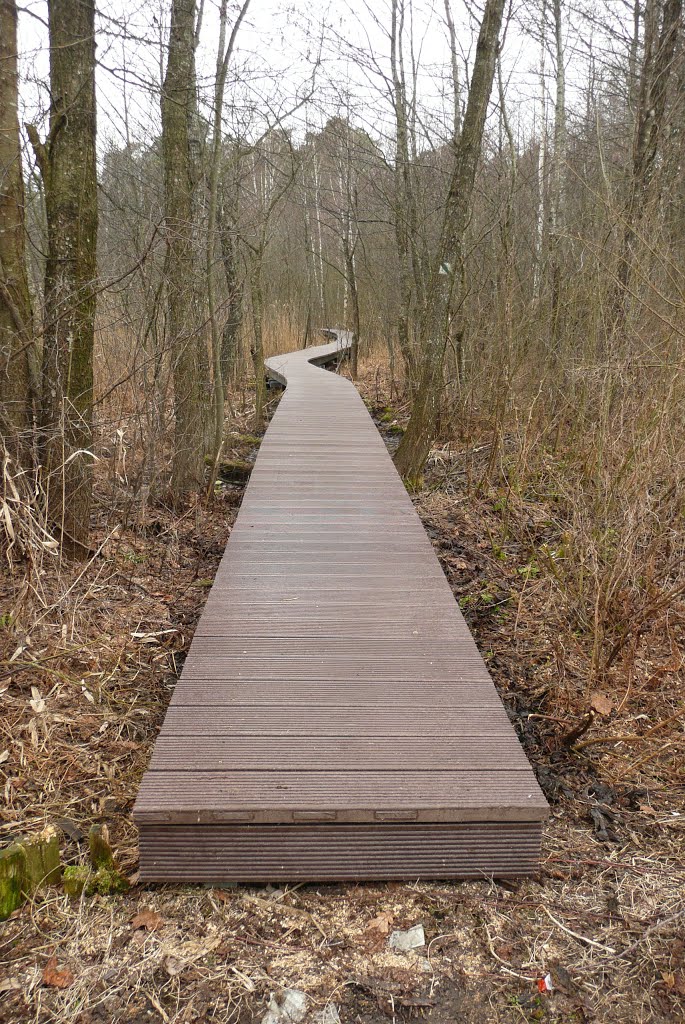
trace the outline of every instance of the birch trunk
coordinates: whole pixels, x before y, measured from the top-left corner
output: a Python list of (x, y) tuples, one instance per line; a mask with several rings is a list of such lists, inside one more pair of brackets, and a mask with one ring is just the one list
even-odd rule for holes
[(228, 0), (220, 0), (220, 25), (214, 96), (212, 141), (210, 157), (207, 236), (206, 245), (207, 294), (210, 326), (213, 376), (213, 410), (214, 418), (212, 468), (209, 487), (213, 490), (223, 440), (225, 391), (223, 382), (222, 343), (217, 316), (214, 262), (215, 262), (217, 217), (219, 194), (219, 177), (221, 158), (222, 119), (225, 88), (229, 64), (240, 25), (248, 9), (250, 0), (245, 0), (235, 21), (227, 46), (226, 41)]
[(560, 311), (561, 269), (564, 228), (563, 219), (565, 207), (565, 190), (564, 186), (566, 153), (566, 95), (564, 57), (562, 31), (562, 9), (561, 0), (552, 0), (553, 4), (556, 58), (556, 84), (553, 161), (552, 166), (552, 184), (550, 202), (550, 252), (551, 318), (552, 347), (554, 352), (558, 352), (560, 329)]

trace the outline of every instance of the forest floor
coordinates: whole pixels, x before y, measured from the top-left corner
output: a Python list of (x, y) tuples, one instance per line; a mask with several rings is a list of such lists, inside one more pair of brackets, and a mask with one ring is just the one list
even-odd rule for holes
[[(143, 520), (110, 534), (110, 525), (130, 504), (130, 486), (120, 472), (106, 472), (98, 479), (98, 539), (105, 547), (88, 567), (43, 564), (39, 601), (25, 599), (14, 620), (0, 619), (0, 779), (6, 800), (0, 813), (0, 844), (53, 823), (61, 830), (63, 863), (84, 863), (90, 825), (106, 824), (129, 891), (70, 900), (58, 885), (43, 891), (0, 926), (0, 1023), (53, 1022), (243, 1022), (263, 1020), (271, 998), (290, 988), (307, 993), (311, 1021), (369, 1024), (415, 1019), (437, 1024), (540, 1021), (612, 1024), (682, 1020), (685, 1015), (685, 808), (682, 794), (684, 609), (676, 604), (644, 626), (628, 660), (618, 658), (599, 689), (588, 688), (591, 639), (580, 631), (535, 550), (552, 545), (564, 526), (541, 495), (513, 496), (505, 487), (468, 487), (474, 465), (487, 455), (487, 440), (470, 439), (467, 451), (437, 451), (415, 504), (552, 807), (538, 877), (513, 882), (424, 883), (222, 888), (142, 886), (137, 879), (137, 846), (130, 808), (241, 499), (240, 485), (224, 484), (210, 503), (179, 518), (161, 503), (149, 507)], [(400, 432), (382, 376), (367, 367), (359, 386), (391, 447)], [(427, 944), (406, 954), (388, 948), (389, 933), (418, 924), (423, 926)], [(15, 581), (5, 574), (0, 585), (0, 614), (16, 606)], [(252, 440), (235, 434), (228, 449), (241, 460), (253, 453)], [(593, 710), (592, 722), (575, 748), (568, 738)]]

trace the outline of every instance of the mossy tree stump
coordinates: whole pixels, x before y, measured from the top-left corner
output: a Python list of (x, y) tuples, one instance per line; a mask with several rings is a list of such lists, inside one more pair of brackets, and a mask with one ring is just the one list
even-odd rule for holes
[(61, 876), (59, 832), (53, 827), (48, 825), (41, 833), (24, 841), (17, 841), (4, 850), (0, 852), (0, 920), (5, 919), (38, 889), (46, 885), (59, 883)]

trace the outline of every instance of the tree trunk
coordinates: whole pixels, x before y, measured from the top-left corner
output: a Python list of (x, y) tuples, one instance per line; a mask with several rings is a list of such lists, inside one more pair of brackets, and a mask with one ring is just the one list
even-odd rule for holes
[(450, 333), (458, 343), (463, 330), (460, 308), (464, 292), (463, 244), (470, 213), (475, 178), (494, 75), (505, 0), (487, 0), (480, 29), (465, 115), (458, 143), (447, 197), (439, 247), (432, 272), (421, 322), (422, 351), (420, 379), (407, 429), (400, 443), (395, 458), (397, 469), (410, 487), (417, 487), (422, 477), (423, 467), (436, 433), (442, 393), (442, 370), (445, 350)]
[(635, 248), (650, 184), (653, 178), (658, 150), (663, 134), (669, 80), (674, 68), (674, 59), (682, 10), (682, 0), (647, 0), (644, 13), (645, 31), (643, 60), (640, 78), (633, 148), (633, 168), (624, 218), (624, 228), (618, 267), (618, 288), (614, 302), (615, 316), (614, 330), (624, 321), (626, 297), (630, 290)]
[(453, 99), (453, 118), (452, 141), (455, 146), (461, 132), (461, 87), (459, 73), (457, 35), (451, 9), (451, 0), (444, 0), (445, 15), (449, 38)]
[(242, 289), (238, 269), (238, 245), (232, 213), (227, 213), (226, 208), (227, 204), (224, 197), (218, 208), (218, 229), (227, 294), (226, 317), (222, 331), (221, 348), (221, 370), (225, 396), (228, 389), (228, 383), (236, 365), (239, 335), (242, 322)]
[(250, 254), (251, 263), (250, 272), (250, 283), (253, 329), (253, 337), (251, 347), (251, 354), (255, 378), (255, 412), (253, 426), (255, 432), (261, 431), (264, 425), (266, 397), (266, 390), (263, 343), (263, 310), (264, 310), (262, 273), (264, 254), (262, 247)]
[(552, 346), (554, 353), (558, 354), (560, 340), (561, 264), (563, 252), (565, 197), (566, 127), (566, 95), (564, 58), (562, 32), (562, 9), (561, 0), (552, 0), (555, 34), (556, 60), (556, 83), (553, 160), (552, 167), (552, 185), (550, 201), (550, 239), (551, 324)]
[(398, 341), (404, 364), (407, 382), (412, 393), (416, 385), (417, 369), (411, 327), (412, 267), (411, 234), (415, 228), (414, 201), (410, 171), (408, 109), (402, 55), (402, 42), (404, 22), (404, 9), (401, 0), (392, 0), (391, 11), (391, 49), (390, 58), (393, 87), (393, 101), (395, 118), (396, 146), (394, 178), (394, 207), (393, 214), (399, 269), (399, 304), (397, 325)]
[(96, 256), (98, 217), (96, 163), (95, 50), (94, 31), (95, 7), (93, 1), (49, 0), (51, 106), (49, 136), (43, 147), (34, 128), (30, 131), (44, 183), (48, 248), (46, 261), (41, 423), (49, 518), (61, 533), (65, 549), (76, 555), (87, 555), (92, 485), (93, 342), (96, 307)]
[(547, 162), (547, 122), (546, 69), (546, 31), (547, 5), (546, 0), (542, 0), (540, 61), (539, 78), (539, 120), (537, 166), (537, 196), (534, 273), (533, 278), (533, 299), (537, 303), (542, 292), (544, 272), (545, 230), (545, 186)]
[(195, 273), (195, 179), (191, 149), (194, 142), (195, 82), (194, 52), (195, 0), (173, 0), (172, 5), (168, 60), (161, 101), (162, 134), (165, 192), (165, 214), (167, 251), (166, 272), (168, 292), (168, 331), (173, 370), (175, 422), (175, 437), (172, 474), (173, 498), (179, 503), (202, 488), (204, 476), (204, 434), (205, 412), (203, 402), (206, 383), (202, 378), (207, 359)]
[(214, 428), (212, 443), (212, 471), (210, 479), (210, 492), (214, 486), (217, 466), (223, 442), (225, 392), (223, 378), (223, 347), (217, 318), (214, 265), (216, 242), (215, 235), (218, 217), (223, 105), (227, 73), (238, 30), (251, 1), (244, 0), (226, 46), (228, 0), (220, 0), (220, 25), (214, 97), (212, 143), (210, 156), (207, 241), (206, 253), (207, 267), (207, 289), (212, 351)]
[(354, 250), (350, 243), (349, 235), (346, 230), (343, 240), (343, 244), (345, 267), (345, 276), (348, 287), (352, 313), (353, 339), (350, 354), (350, 366), (352, 378), (356, 379), (358, 372), (358, 351), (360, 332), (360, 309), (356, 273)]
[(18, 116), (17, 13), (15, 0), (0, 0), (0, 429), (12, 454), (17, 457), (30, 448), (30, 431), (32, 416), (30, 357), (34, 346), (30, 297), (25, 260), (24, 195)]

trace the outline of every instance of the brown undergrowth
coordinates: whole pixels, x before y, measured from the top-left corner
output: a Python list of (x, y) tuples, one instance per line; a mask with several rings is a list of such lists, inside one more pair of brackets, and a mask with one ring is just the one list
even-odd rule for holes
[[(51, 823), (62, 828), (64, 860), (83, 862), (89, 825), (106, 823), (130, 891), (117, 895), (96, 894), (71, 902), (58, 886), (40, 894), (0, 928), (0, 1022), (191, 1022), (262, 1020), (270, 994), (292, 987), (307, 992), (313, 1013), (336, 1007), (343, 1024), (422, 1019), (432, 1022), (652, 1022), (681, 1020), (685, 1011), (682, 711), (683, 607), (677, 595), (662, 604), (659, 596), (677, 588), (679, 568), (665, 576), (662, 551), (655, 552), (653, 579), (645, 583), (623, 575), (624, 622), (609, 605), (587, 621), (595, 590), (568, 586), (574, 510), (558, 496), (563, 447), (539, 456), (513, 487), (510, 469), (521, 450), (506, 438), (492, 460), (493, 430), (482, 420), (466, 441), (437, 448), (416, 506), (552, 806), (539, 877), (525, 881), (235, 888), (143, 887), (136, 881), (136, 837), (129, 810), (239, 502), (239, 486), (224, 484), (210, 502), (179, 517), (159, 502), (148, 502), (143, 522), (130, 515), (122, 528), (111, 532), (118, 501), (128, 508), (125, 485), (107, 473), (99, 474), (97, 538), (105, 547), (86, 569), (44, 557), (39, 598), (24, 596), (17, 621), (3, 620), (0, 686), (3, 711), (0, 774), (5, 798), (0, 825), (3, 842)], [(379, 366), (366, 365), (359, 385), (391, 447), (400, 431), (404, 413)], [(422, 923), (427, 945), (407, 954), (388, 949), (390, 930)], [(3, 582), (3, 612), (17, 605), (17, 573)], [(550, 974), (554, 991), (540, 993), (538, 981)], [(627, 622), (634, 624), (607, 664)], [(670, 558), (679, 543), (674, 525)], [(236, 439), (235, 456), (247, 454)]]

